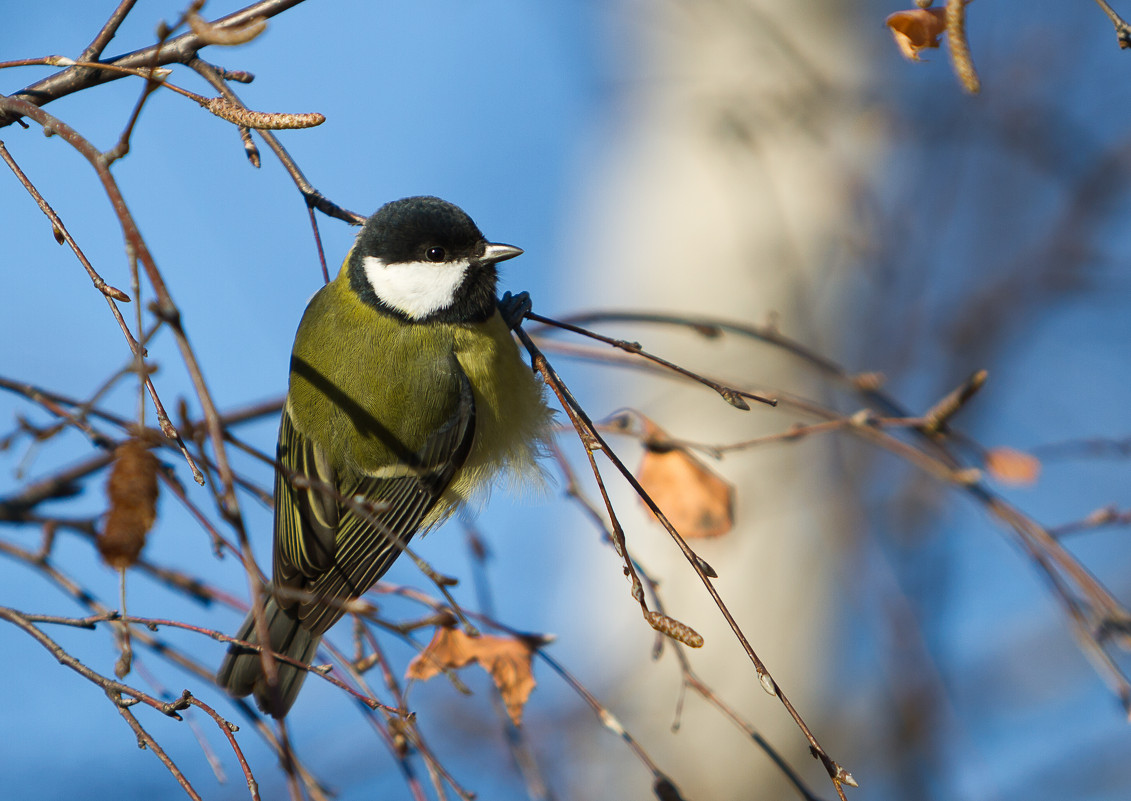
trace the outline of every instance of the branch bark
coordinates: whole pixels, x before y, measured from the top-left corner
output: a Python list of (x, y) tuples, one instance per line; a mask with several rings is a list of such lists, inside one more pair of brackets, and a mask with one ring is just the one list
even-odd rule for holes
[[(123, 77), (107, 70), (71, 67), (56, 73), (12, 94), (12, 96), (41, 107), (53, 101), (82, 90)], [(147, 68), (172, 64), (186, 64), (197, 56), (198, 51), (209, 45), (196, 33), (191, 31), (166, 41), (108, 59), (107, 63), (128, 68)], [(271, 18), (299, 4), (304, 0), (261, 0), (216, 21), (213, 26), (238, 27), (256, 18)], [(0, 113), (0, 128), (10, 125), (22, 116), (11, 111)]]

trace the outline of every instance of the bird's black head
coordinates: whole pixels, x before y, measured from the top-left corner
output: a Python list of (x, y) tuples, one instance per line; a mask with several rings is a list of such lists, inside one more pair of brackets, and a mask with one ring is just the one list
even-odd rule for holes
[(435, 197), (420, 196), (401, 199), (384, 205), (366, 221), (349, 256), (348, 272), (351, 287), (366, 303), (408, 322), (481, 322), (492, 315), (497, 303), (495, 263), (521, 254), (521, 249), (512, 246), (488, 243), (470, 217), (457, 206)]

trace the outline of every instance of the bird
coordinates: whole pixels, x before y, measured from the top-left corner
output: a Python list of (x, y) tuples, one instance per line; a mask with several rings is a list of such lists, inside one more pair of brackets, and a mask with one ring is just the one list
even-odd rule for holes
[[(548, 450), (553, 415), (546, 402), (544, 384), (521, 355), (511, 329), (530, 301), (525, 292), (500, 304), (497, 293), (497, 265), (524, 252), (513, 245), (488, 242), (469, 215), (452, 203), (430, 196), (414, 196), (386, 203), (365, 221), (336, 278), (313, 295), (300, 321), (291, 356), (288, 391), (280, 422), (275, 475), (272, 579), (265, 592), (263, 615), (270, 650), (309, 666), (322, 636), (391, 566), (414, 534), (434, 528), (463, 504), (480, 496), (501, 473), (523, 482), (542, 482), (539, 460)], [(259, 651), (232, 642), (216, 678), (234, 698), (253, 694), (262, 712), (283, 718), (293, 705), (308, 671), (276, 660), (277, 681), (269, 687)], [(259, 643), (254, 610), (234, 638), (254, 645)]]

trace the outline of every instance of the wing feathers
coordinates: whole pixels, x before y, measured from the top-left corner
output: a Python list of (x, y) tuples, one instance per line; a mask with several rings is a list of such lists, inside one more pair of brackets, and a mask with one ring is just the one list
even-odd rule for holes
[[(275, 540), (274, 581), (278, 584), (293, 587), (303, 579), (319, 575), (332, 565), (336, 534), (340, 517), (337, 499), (325, 489), (336, 487), (336, 476), (317, 448), (295, 429), (289, 409), (283, 409), (277, 454), (279, 466), (276, 471)], [(310, 480), (310, 485), (301, 489), (294, 488), (293, 479), (298, 475)]]
[[(277, 585), (300, 590), (300, 597), (290, 600), (287, 606), (295, 606), (303, 626), (316, 636), (325, 632), (343, 615), (345, 602), (366, 592), (395, 561), (466, 460), (474, 437), (475, 405), (469, 380), (459, 369), (459, 399), (449, 420), (426, 440), (413, 465), (404, 465), (397, 475), (375, 475), (356, 478), (346, 487), (330, 466), (321, 449), (296, 430), (288, 410), (284, 411), (279, 440), (279, 467), (276, 480), (276, 538), (274, 578)], [(308, 476), (313, 486), (298, 490), (292, 484), (293, 475)], [(363, 497), (369, 510), (351, 499)], [(336, 488), (337, 494), (325, 492), (325, 484)]]

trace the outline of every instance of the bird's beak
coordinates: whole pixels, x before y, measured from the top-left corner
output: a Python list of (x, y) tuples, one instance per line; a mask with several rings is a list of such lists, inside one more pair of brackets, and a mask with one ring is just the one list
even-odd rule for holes
[(485, 251), (481, 259), (484, 263), (493, 264), (519, 256), (524, 252), (521, 248), (505, 244), (491, 243), (486, 243)]

